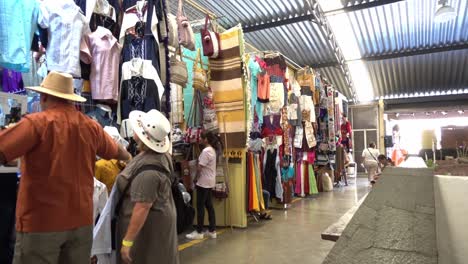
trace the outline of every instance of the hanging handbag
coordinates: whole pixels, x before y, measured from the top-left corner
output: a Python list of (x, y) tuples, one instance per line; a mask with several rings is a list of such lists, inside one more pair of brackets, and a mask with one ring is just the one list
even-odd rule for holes
[[(201, 34), (203, 51), (203, 55), (212, 58), (216, 58), (219, 56), (220, 46), (220, 38), (218, 33), (214, 31), (213, 25), (211, 21), (210, 17), (207, 13), (205, 20), (205, 25), (203, 29), (201, 29)], [(211, 25), (213, 30), (212, 31), (208, 30), (208, 26), (209, 22)]]
[(168, 45), (173, 47), (178, 49), (179, 45), (178, 26), (177, 22), (177, 18), (176, 16), (172, 14), (168, 14), (167, 17), (168, 36)]
[(205, 131), (209, 131), (218, 132), (219, 128), (219, 126), (216, 111), (213, 100), (212, 90), (208, 88), (208, 91), (204, 98), (203, 103), (203, 127)]
[[(181, 47), (177, 48), (175, 54), (171, 56), (170, 61), (170, 68), (171, 82), (181, 86), (185, 88), (188, 80), (188, 72), (186, 63), (182, 60), (182, 58)], [(178, 54), (180, 58), (180, 61), (177, 57)]]
[(186, 142), (189, 143), (198, 143), (200, 142), (201, 134), (203, 130), (202, 124), (203, 120), (203, 116), (202, 105), (199, 91), (195, 91), (195, 92), (191, 107), (187, 121), (188, 127), (186, 135)]
[(220, 183), (216, 183), (214, 188), (212, 189), (212, 193), (213, 197), (217, 198), (218, 199), (224, 199), (228, 197), (228, 195), (226, 183), (222, 182), (218, 182)]
[(205, 93), (208, 89), (206, 84), (207, 82), (207, 76), (206, 72), (203, 68), (200, 49), (197, 49), (197, 54), (193, 69), (193, 87), (195, 90), (199, 90)]
[(193, 30), (183, 8), (183, 0), (179, 0), (178, 3), (178, 10), (176, 19), (177, 19), (178, 36), (179, 44), (185, 47), (190, 50), (194, 51), (195, 49), (195, 42)]

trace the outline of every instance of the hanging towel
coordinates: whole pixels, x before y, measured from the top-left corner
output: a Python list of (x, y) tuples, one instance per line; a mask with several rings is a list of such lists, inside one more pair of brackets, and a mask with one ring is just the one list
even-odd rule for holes
[(254, 154), (254, 166), (255, 178), (257, 189), (256, 187), (257, 193), (257, 197), (260, 210), (264, 210), (265, 208), (265, 203), (263, 197), (263, 191), (261, 179), (260, 168), (260, 163), (259, 156), (258, 154)]
[(318, 194), (317, 182), (316, 181), (313, 165), (309, 163), (308, 165), (309, 179), (309, 194)]

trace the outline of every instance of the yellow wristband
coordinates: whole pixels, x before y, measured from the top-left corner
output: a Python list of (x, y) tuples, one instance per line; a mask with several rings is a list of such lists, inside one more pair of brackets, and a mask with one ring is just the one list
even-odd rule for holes
[(123, 246), (128, 247), (132, 247), (134, 243), (135, 242), (131, 241), (123, 240), (122, 243)]

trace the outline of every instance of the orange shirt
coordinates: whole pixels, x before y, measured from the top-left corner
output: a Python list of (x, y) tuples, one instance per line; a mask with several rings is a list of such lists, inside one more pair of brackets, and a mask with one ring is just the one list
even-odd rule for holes
[(9, 161), (22, 156), (21, 176), (16, 213), (16, 229), (20, 232), (60, 232), (93, 224), (93, 202), (92, 198), (94, 185), (93, 179), (96, 155), (108, 159), (116, 158), (118, 154), (118, 147), (104, 131), (100, 125), (75, 109), (73, 105), (63, 104), (56, 104), (54, 107), (42, 112), (25, 116), (17, 125), (0, 133), (0, 150)]

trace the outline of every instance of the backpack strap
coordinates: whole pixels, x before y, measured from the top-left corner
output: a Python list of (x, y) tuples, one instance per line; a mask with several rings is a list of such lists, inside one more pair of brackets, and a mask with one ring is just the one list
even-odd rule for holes
[(123, 191), (116, 205), (114, 212), (114, 217), (117, 217), (122, 206), (125, 195), (128, 191), (134, 179), (140, 174), (146, 171), (153, 170), (160, 170), (162, 166), (152, 164), (148, 164), (141, 167), (128, 179), (128, 182)]

